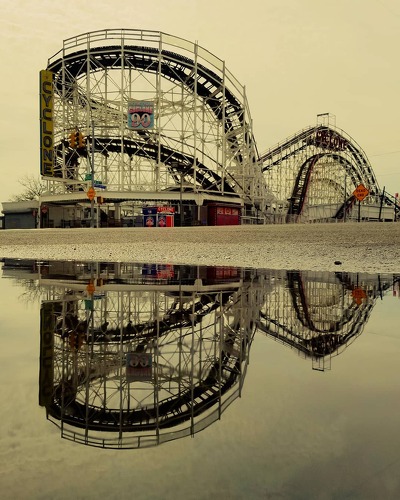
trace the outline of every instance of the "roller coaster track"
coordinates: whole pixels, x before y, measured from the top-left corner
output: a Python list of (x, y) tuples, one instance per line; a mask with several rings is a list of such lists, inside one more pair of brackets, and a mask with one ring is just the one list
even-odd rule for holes
[[(243, 126), (243, 111), (239, 102), (227, 88), (223, 88), (223, 82), (217, 74), (200, 64), (196, 65), (198, 72), (194, 73), (194, 61), (177, 53), (143, 46), (124, 46), (123, 51), (120, 46), (108, 46), (104, 47), (95, 47), (90, 49), (90, 62), (88, 68), (87, 59), (88, 54), (86, 50), (78, 51), (71, 54), (66, 58), (56, 60), (46, 68), (54, 73), (54, 85), (59, 94), (72, 101), (73, 95), (72, 90), (76, 79), (90, 71), (94, 72), (109, 68), (114, 68), (128, 67), (156, 74), (160, 72), (165, 78), (179, 83), (184, 81), (188, 90), (194, 92), (195, 87), (197, 94), (206, 101), (219, 121), (225, 120), (225, 133), (231, 132), (238, 128)], [(70, 93), (65, 93), (64, 85), (69, 83)], [(86, 106), (86, 98), (81, 95), (81, 105)], [(63, 81), (63, 68), (65, 68), (66, 80)], [(236, 142), (233, 134), (230, 139), (232, 143)], [(91, 105), (95, 107), (96, 103), (92, 101)]]
[[(259, 156), (252, 131), (244, 88), (230, 75), (222, 61), (196, 45), (165, 33), (141, 30), (103, 30), (77, 36), (64, 41), (64, 49), (48, 60), (47, 70), (53, 73), (53, 88), (60, 102), (69, 106), (58, 118), (54, 151), (54, 178), (65, 180), (65, 191), (74, 190), (82, 177), (79, 167), (81, 158), (88, 157), (86, 148), (72, 149), (65, 138), (66, 128), (73, 128), (86, 113), (84, 129), (96, 111), (103, 112), (107, 120), (123, 122), (124, 99), (132, 98), (132, 87), (119, 89), (121, 97), (116, 101), (101, 94), (100, 83), (96, 82), (92, 90), (90, 78), (115, 70), (121, 70), (121, 83), (124, 79), (123, 72), (134, 70), (157, 79), (161, 77), (202, 104), (202, 111), (209, 121), (202, 121), (203, 128), (213, 129), (213, 152), (205, 147), (201, 151), (196, 144), (208, 142), (207, 134), (194, 126), (186, 138), (187, 128), (164, 133), (162, 125), (155, 135), (147, 130), (130, 130), (127, 134), (121, 126), (119, 135), (115, 130), (107, 137), (91, 137), (89, 131), (85, 132), (88, 143), (99, 153), (106, 157), (112, 153), (115, 164), (104, 167), (115, 174), (110, 184), (118, 185), (123, 191), (126, 185), (119, 172), (111, 169), (121, 165), (115, 157), (119, 154), (148, 159), (155, 165), (159, 162), (164, 166), (157, 173), (167, 184), (175, 182), (176, 186), (185, 181), (193, 190), (232, 196), (243, 194), (247, 205), (257, 205), (262, 211), (271, 197), (272, 188), (266, 184), (267, 173), (280, 168), (285, 161), (297, 158), (301, 164), (296, 165), (295, 182), (280, 198), (286, 208), (288, 200), (287, 221), (292, 221), (302, 214), (310, 187), (314, 183), (313, 169), (325, 160), (332, 160), (332, 164), (339, 165), (355, 188), (361, 184), (367, 187), (372, 198), (382, 195), (368, 158), (358, 144), (342, 130), (331, 125), (315, 125), (302, 130)], [(343, 218), (353, 205), (354, 199), (343, 192), (343, 197), (334, 201), (334, 205), (344, 204), (336, 211), (335, 218)], [(386, 205), (393, 205), (398, 215), (400, 210), (392, 196), (385, 194), (382, 199)], [(174, 100), (166, 98), (159, 115), (175, 106)], [(163, 100), (159, 91), (162, 87), (158, 83), (152, 88), (159, 102)], [(199, 134), (195, 141), (185, 140), (194, 130)], [(331, 185), (326, 188), (325, 194), (331, 187), (337, 193), (345, 188)], [(188, 111), (196, 116), (195, 106)], [(68, 115), (68, 126), (63, 122)], [(175, 189), (168, 184), (165, 189)], [(167, 44), (172, 50), (164, 49)], [(182, 115), (184, 106), (182, 97)]]
[[(298, 321), (312, 335), (308, 337), (290, 325), (281, 323), (279, 319), (268, 317), (263, 311), (260, 315), (260, 323), (257, 327), (268, 336), (280, 341), (286, 345), (312, 357), (323, 357), (334, 353), (360, 335), (366, 323), (375, 304), (375, 300), (392, 286), (392, 281), (383, 283), (379, 282), (379, 288), (376, 293), (371, 290), (369, 301), (356, 307), (355, 304), (343, 308), (341, 318), (333, 323), (329, 327), (324, 329), (317, 327), (312, 317), (302, 277), (302, 273), (297, 271), (287, 272), (288, 286), (291, 297), (292, 305)], [(337, 272), (336, 277), (346, 290), (354, 289), (354, 284), (346, 281), (346, 277)], [(346, 329), (347, 324), (351, 327)], [(269, 325), (273, 325), (272, 329)]]
[[(295, 134), (282, 143), (269, 150), (260, 156), (260, 161), (264, 164), (263, 171), (269, 170), (283, 161), (312, 146), (324, 149), (318, 158), (325, 156), (331, 156), (332, 152), (338, 151), (342, 146), (344, 151), (348, 151), (350, 159), (343, 158), (344, 157), (336, 152), (335, 159), (342, 158), (344, 168), (356, 182), (358, 181), (363, 182), (370, 187), (371, 194), (377, 194), (379, 190), (373, 171), (365, 154), (359, 146), (343, 131), (335, 127), (322, 125), (312, 126)], [(340, 146), (329, 143), (329, 138), (334, 138)]]
[[(346, 158), (334, 153), (320, 153), (310, 157), (300, 166), (296, 180), (294, 185), (292, 197), (290, 199), (290, 203), (288, 211), (288, 218), (292, 215), (298, 215), (302, 213), (303, 208), (310, 182), (312, 171), (318, 160), (324, 157), (328, 157), (341, 164), (350, 176), (354, 186), (357, 186), (362, 183), (365, 182), (358, 171), (353, 168), (351, 162)], [(337, 215), (341, 214), (340, 209)]]
[[(99, 408), (94, 405), (88, 406), (76, 398), (79, 387), (87, 383), (88, 375), (84, 369), (74, 375), (74, 379), (63, 380), (55, 387), (52, 400), (46, 407), (48, 415), (66, 424), (95, 431), (108, 431), (113, 432), (117, 430), (125, 432), (144, 431), (174, 427), (199, 415), (219, 402), (224, 395), (236, 384), (243, 373), (242, 364), (250, 347), (255, 330), (252, 326), (252, 332), (240, 339), (240, 352), (234, 349), (235, 337), (229, 328), (224, 338), (225, 347), (210, 366), (207, 374), (196, 386), (187, 388), (175, 395), (167, 397), (157, 402), (157, 405), (149, 405), (132, 409)], [(108, 330), (99, 334), (95, 332), (88, 342), (103, 344), (107, 335), (107, 342), (114, 342), (118, 343), (133, 340), (142, 342), (143, 347), (153, 338), (159, 338), (171, 331), (193, 326), (193, 319), (188, 316), (194, 312), (191, 304), (186, 309), (179, 311), (172, 309), (165, 320), (157, 323), (153, 321), (132, 326), (130, 330), (122, 333)], [(204, 295), (195, 305), (196, 317), (195, 322), (201, 321), (203, 317), (230, 301), (232, 296), (231, 292), (222, 293), (221, 301), (216, 300), (216, 294)], [(90, 378), (95, 379), (100, 376), (94, 371)], [(61, 333), (58, 328), (57, 334)]]
[(101, 431), (109, 431), (113, 432), (117, 429), (127, 432), (160, 429), (176, 426), (200, 414), (218, 402), (223, 395), (234, 385), (241, 372), (241, 361), (226, 352), (222, 352), (221, 360), (216, 362), (210, 369), (208, 375), (195, 387), (163, 400), (155, 406), (139, 408), (131, 410), (120, 409), (116, 410), (92, 407), (88, 409), (86, 405), (74, 399), (74, 391), (71, 386), (68, 390), (68, 382), (56, 389), (56, 398), (47, 408), (48, 413), (53, 417), (75, 427)]
[[(349, 177), (354, 189), (361, 184), (368, 188), (370, 196), (384, 196), (384, 202), (397, 208), (397, 214), (400, 207), (396, 207), (394, 198), (381, 192), (370, 164), (365, 154), (352, 138), (336, 127), (324, 125), (316, 125), (300, 131), (283, 142), (272, 148), (259, 157), (264, 173), (280, 167), (286, 161), (297, 156), (301, 153), (303, 160), (298, 166), (297, 173), (289, 200), (289, 206), (287, 214), (288, 220), (292, 215), (301, 215), (310, 184), (313, 169), (321, 159), (331, 159), (334, 163), (342, 166), (343, 170)], [(337, 211), (334, 218), (343, 218), (345, 212), (351, 208), (355, 200), (354, 196), (350, 196)]]
[(202, 294), (197, 302), (191, 303), (185, 307), (178, 309), (173, 309), (168, 312), (163, 319), (159, 319), (152, 321), (148, 321), (136, 324), (129, 322), (123, 326), (122, 330), (118, 329), (109, 328), (107, 324), (103, 325), (98, 329), (91, 331), (88, 327), (90, 319), (80, 322), (77, 316), (67, 314), (65, 320), (65, 325), (63, 328), (63, 321), (59, 322), (55, 332), (63, 338), (81, 334), (85, 334), (85, 341), (90, 344), (97, 343), (115, 343), (126, 342), (134, 340), (145, 344), (151, 339), (165, 335), (174, 330), (191, 326), (201, 322), (202, 318), (216, 309), (225, 305), (229, 298), (232, 292), (224, 292), (221, 296), (221, 301), (217, 300), (218, 293)]
[[(122, 152), (130, 156), (138, 156), (150, 158), (156, 160), (159, 155), (162, 162), (168, 166), (170, 172), (179, 184), (181, 173), (193, 180), (196, 176), (196, 181), (201, 185), (204, 190), (209, 191), (223, 192), (226, 194), (236, 194), (234, 187), (237, 183), (229, 173), (227, 177), (232, 181), (230, 183), (226, 177), (224, 179), (218, 174), (201, 163), (197, 159), (192, 156), (187, 155), (163, 145), (152, 144), (145, 141), (133, 140), (125, 137), (122, 141), (120, 137), (108, 138), (95, 138), (94, 143), (95, 150), (105, 156), (108, 156), (110, 152), (118, 153)], [(64, 156), (63, 149), (67, 151), (65, 155), (66, 165), (66, 172), (67, 178), (75, 179), (75, 169), (78, 165), (79, 157), (88, 155), (86, 149), (78, 150), (70, 148), (67, 141), (56, 146), (55, 151), (57, 163), (59, 167), (55, 172), (55, 177), (62, 176), (62, 168)], [(93, 141), (90, 135), (86, 137), (90, 144)]]
[[(243, 149), (255, 144), (253, 137), (247, 130), (243, 133), (245, 127), (243, 106), (226, 86), (220, 76), (200, 63), (178, 53), (144, 46), (128, 45), (122, 46), (112, 45), (103, 47), (91, 47), (89, 57), (88, 50), (78, 50), (58, 59), (49, 61), (47, 69), (54, 73), (54, 89), (65, 102), (76, 102), (76, 83), (79, 78), (104, 70), (128, 68), (155, 74), (161, 74), (165, 79), (184, 85), (187, 91), (202, 98), (224, 129), (227, 142), (232, 152), (232, 156), (239, 163), (243, 161)], [(106, 156), (110, 152), (120, 153), (122, 151), (131, 156), (145, 156), (154, 160), (159, 158), (168, 168), (173, 177), (179, 176), (184, 172), (186, 176), (196, 180), (204, 190), (235, 194), (235, 188), (243, 188), (238, 179), (226, 172), (224, 178), (201, 163), (193, 156), (185, 155), (163, 145), (147, 143), (148, 131), (142, 130), (136, 132), (138, 136), (137, 140), (122, 138), (96, 139), (96, 144)], [(61, 165), (67, 164), (67, 178), (73, 178), (80, 157), (87, 154), (85, 150), (73, 150), (65, 143), (56, 145), (56, 155), (58, 167), (55, 177), (61, 177)], [(92, 110), (105, 105), (93, 99), (89, 100), (80, 90), (78, 100), (82, 109), (88, 105)], [(107, 104), (106, 109), (114, 110)]]

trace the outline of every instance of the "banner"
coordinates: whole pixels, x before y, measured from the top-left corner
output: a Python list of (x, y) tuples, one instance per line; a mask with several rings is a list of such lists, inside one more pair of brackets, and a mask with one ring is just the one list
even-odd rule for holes
[(53, 114), (54, 99), (53, 88), (53, 73), (44, 69), (40, 73), (40, 163), (41, 161), (40, 171), (41, 175), (48, 176), (54, 176), (54, 162), (53, 158), (54, 142), (53, 131), (54, 133)]
[(154, 102), (150, 101), (128, 101), (127, 127), (132, 130), (146, 129), (150, 129), (154, 128)]

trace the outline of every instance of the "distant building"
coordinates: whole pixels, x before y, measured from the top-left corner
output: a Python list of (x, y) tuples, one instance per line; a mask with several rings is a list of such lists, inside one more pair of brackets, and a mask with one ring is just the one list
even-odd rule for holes
[(0, 227), (3, 229), (33, 229), (38, 227), (39, 200), (27, 200), (29, 201), (9, 202), (2, 202), (3, 210), (3, 215), (0, 219)]

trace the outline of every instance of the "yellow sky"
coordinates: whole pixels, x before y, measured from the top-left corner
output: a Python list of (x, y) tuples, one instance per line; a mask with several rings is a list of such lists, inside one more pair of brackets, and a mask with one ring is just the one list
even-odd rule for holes
[(21, 190), (18, 179), (28, 174), (39, 175), (39, 147), (38, 74), (46, 65), (49, 58), (61, 48), (64, 39), (90, 31), (111, 28), (151, 29), (166, 32), (198, 43), (225, 61), (228, 68), (246, 88), (258, 150), (263, 151), (308, 125), (316, 124), (316, 114), (328, 112), (336, 116), (336, 125), (353, 137), (370, 159), (380, 186), (392, 193), (400, 192), (400, 103), (399, 99), (400, 79), (399, 51), (400, 43), (400, 5), (397, 0), (337, 0), (331, 3), (315, 0), (155, 0), (151, 2), (88, 0), (37, 0), (0, 0), (2, 22), (0, 52), (2, 75), (0, 82), (1, 115), (0, 166), (2, 174), (0, 186), (0, 203)]

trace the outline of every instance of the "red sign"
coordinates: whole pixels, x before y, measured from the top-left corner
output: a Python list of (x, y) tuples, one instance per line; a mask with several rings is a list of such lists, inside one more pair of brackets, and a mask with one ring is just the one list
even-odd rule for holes
[(362, 184), (361, 184), (353, 191), (353, 195), (357, 198), (358, 201), (363, 201), (365, 197), (369, 194), (369, 190)]
[(170, 213), (174, 213), (175, 211), (175, 207), (167, 206), (158, 206), (157, 208), (157, 212), (160, 213), (160, 212), (164, 213), (165, 212)]

